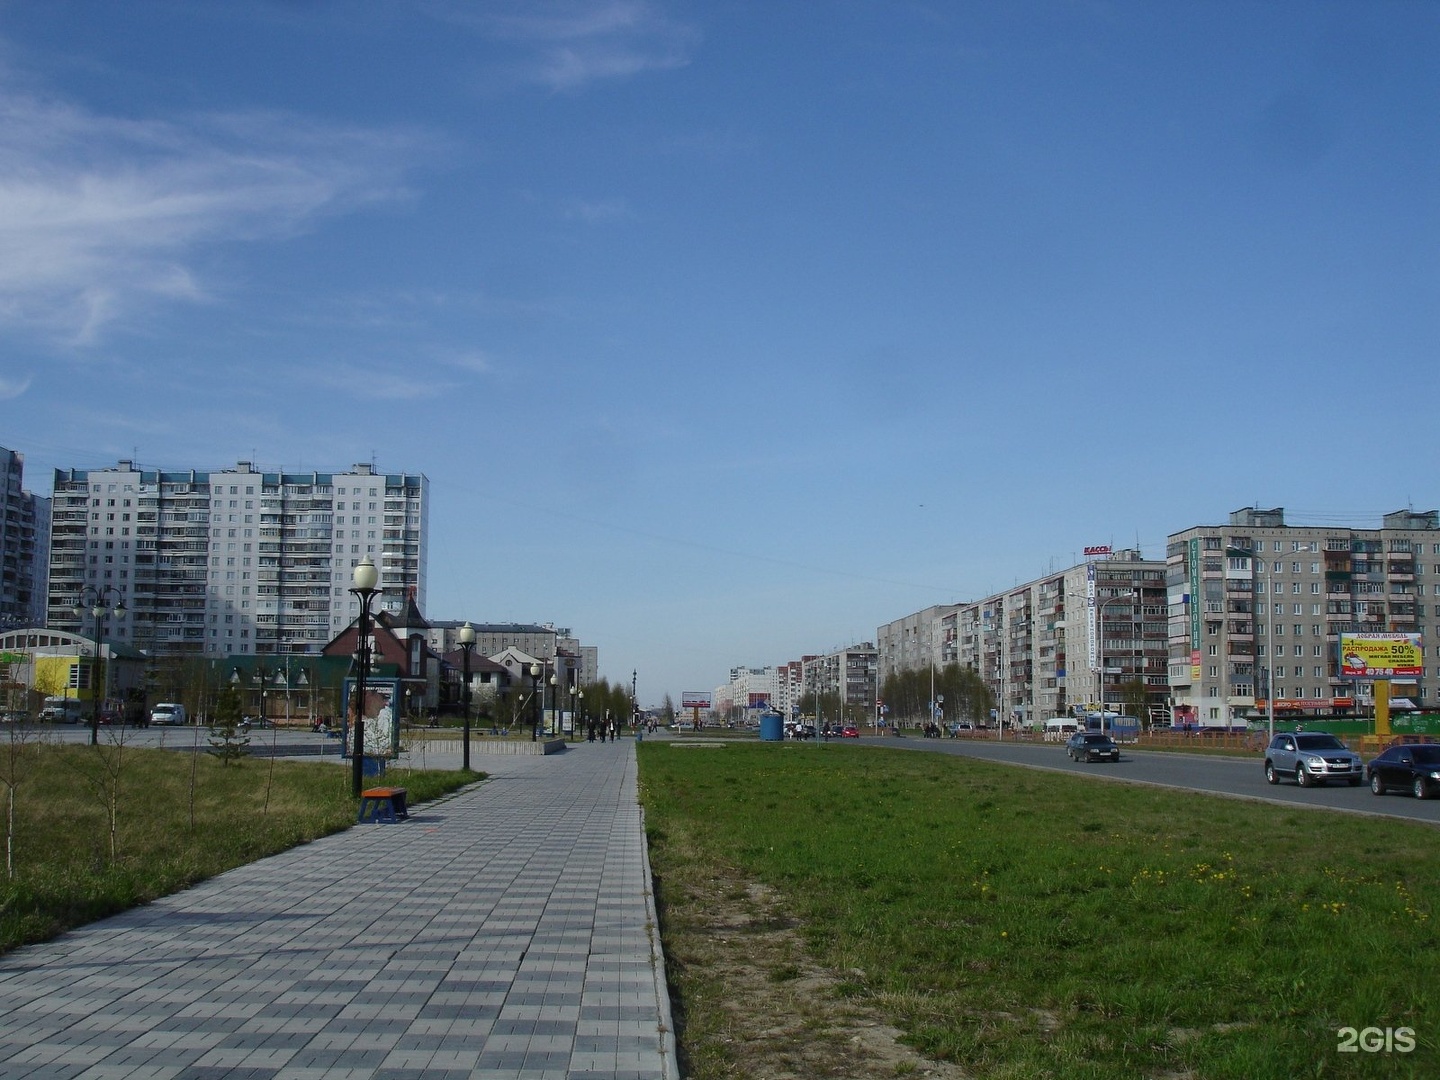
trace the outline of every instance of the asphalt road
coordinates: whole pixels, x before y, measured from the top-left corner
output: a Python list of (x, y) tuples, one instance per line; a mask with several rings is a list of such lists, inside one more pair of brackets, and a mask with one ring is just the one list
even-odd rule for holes
[(974, 738), (936, 739), (909, 736), (861, 739), (867, 743), (920, 752), (948, 753), (1013, 765), (1078, 774), (1102, 780), (1155, 785), (1223, 796), (1257, 799), (1291, 807), (1308, 807), (1385, 816), (1440, 824), (1440, 800), (1418, 800), (1398, 793), (1376, 798), (1367, 785), (1352, 788), (1347, 785), (1302, 788), (1288, 781), (1273, 786), (1264, 781), (1262, 755), (1245, 758), (1195, 753), (1136, 750), (1123, 745), (1120, 763), (1075, 763), (1066, 755), (1063, 743), (998, 741)]

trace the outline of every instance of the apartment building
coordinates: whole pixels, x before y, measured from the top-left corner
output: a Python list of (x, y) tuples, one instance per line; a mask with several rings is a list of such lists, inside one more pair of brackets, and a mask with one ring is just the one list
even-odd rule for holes
[[(874, 643), (866, 642), (837, 650), (828, 654), (808, 658), (803, 661), (803, 693), (838, 694), (844, 710), (844, 720), (854, 722), (869, 720), (875, 713), (878, 691), (878, 653)], [(842, 718), (826, 718), (829, 723)]]
[(51, 500), (23, 489), (24, 455), (15, 451), (0, 447), (0, 481), (4, 484), (0, 497), (0, 629), (36, 626), (44, 620), (45, 590), (48, 577), (48, 541), (50, 529)]
[(1149, 720), (1167, 723), (1167, 622), (1165, 562), (1145, 559), (1139, 550), (1097, 547), (1086, 562), (974, 602), (957, 605), (940, 617), (941, 659), (975, 669), (996, 697), (998, 718), (1010, 725), (1022, 725), (1082, 708), (1115, 707), (1122, 700), (1123, 688), (1139, 680), (1147, 689)]
[(347, 472), (282, 473), (257, 470), (249, 461), (221, 471), (143, 469), (124, 459), (108, 470), (55, 470), (46, 622), (51, 628), (93, 633), (90, 615), (76, 616), (71, 608), (82, 595), (106, 597), (105, 635), (158, 655), (316, 654), (359, 615), (358, 602), (349, 591), (354, 566), (368, 556), (380, 571), (377, 610), (399, 615), (410, 600), (424, 608), (427, 576), (428, 479), (418, 474), (382, 474), (362, 462)]
[[(473, 657), (496, 657), (510, 648), (545, 662), (554, 662), (557, 655), (566, 657), (565, 669), (578, 672), (579, 685), (586, 686), (598, 680), (598, 647), (584, 644), (567, 628), (544, 624), (498, 623), (470, 622), (476, 636)], [(459, 630), (466, 624), (466, 620), (431, 620), (427, 643), (437, 653), (448, 656), (459, 649)]]
[(1397, 511), (1384, 516), (1379, 529), (1286, 525), (1283, 509), (1251, 508), (1233, 511), (1227, 525), (1197, 526), (1169, 535), (1166, 560), (1169, 613), (1169, 678), (1177, 719), (1209, 726), (1239, 724), (1265, 710), (1272, 699), (1289, 709), (1345, 712), (1369, 706), (1371, 684), (1341, 678), (1338, 650), (1340, 633), (1420, 633), (1426, 663), (1421, 677), (1392, 686), (1392, 694), (1434, 708), (1440, 668), (1440, 512)]
[(890, 676), (901, 672), (924, 669), (932, 665), (939, 668), (954, 657), (954, 620), (945, 621), (956, 612), (959, 604), (931, 606), (876, 628), (877, 684), (883, 687)]
[(736, 667), (731, 669), (727, 683), (714, 689), (712, 696), (712, 708), (723, 715), (728, 714), (732, 709), (781, 708), (781, 669), (774, 667)]

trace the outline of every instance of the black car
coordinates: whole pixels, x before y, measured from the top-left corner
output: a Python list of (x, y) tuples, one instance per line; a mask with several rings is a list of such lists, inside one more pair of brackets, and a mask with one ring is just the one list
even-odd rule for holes
[(1410, 790), (1419, 800), (1440, 793), (1440, 744), (1404, 744), (1391, 747), (1370, 762), (1367, 767), (1372, 793), (1382, 795), (1393, 789)]
[(1071, 736), (1067, 742), (1067, 754), (1073, 761), (1119, 761), (1120, 752), (1118, 744), (1108, 735), (1092, 732), (1080, 732)]

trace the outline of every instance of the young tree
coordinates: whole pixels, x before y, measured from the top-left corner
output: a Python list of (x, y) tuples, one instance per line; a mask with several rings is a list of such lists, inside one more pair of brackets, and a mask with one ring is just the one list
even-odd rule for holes
[(210, 728), (209, 753), (220, 759), (222, 766), (227, 766), (248, 754), (249, 734), (241, 728), (242, 706), (239, 694), (236, 688), (227, 684), (218, 696)]
[(32, 734), (26, 726), (18, 722), (6, 724), (5, 743), (0, 749), (0, 784), (6, 789), (6, 878), (13, 880), (15, 875), (14, 860), (15, 834), (15, 807), (17, 791), (35, 764), (40, 752), (40, 739)]

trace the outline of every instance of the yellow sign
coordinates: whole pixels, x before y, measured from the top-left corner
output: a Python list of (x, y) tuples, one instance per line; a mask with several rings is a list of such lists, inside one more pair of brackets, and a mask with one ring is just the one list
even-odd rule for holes
[(1423, 671), (1421, 636), (1417, 633), (1392, 633), (1388, 634), (1340, 634), (1340, 675), (1346, 678), (1386, 678), (1398, 676), (1420, 676)]

